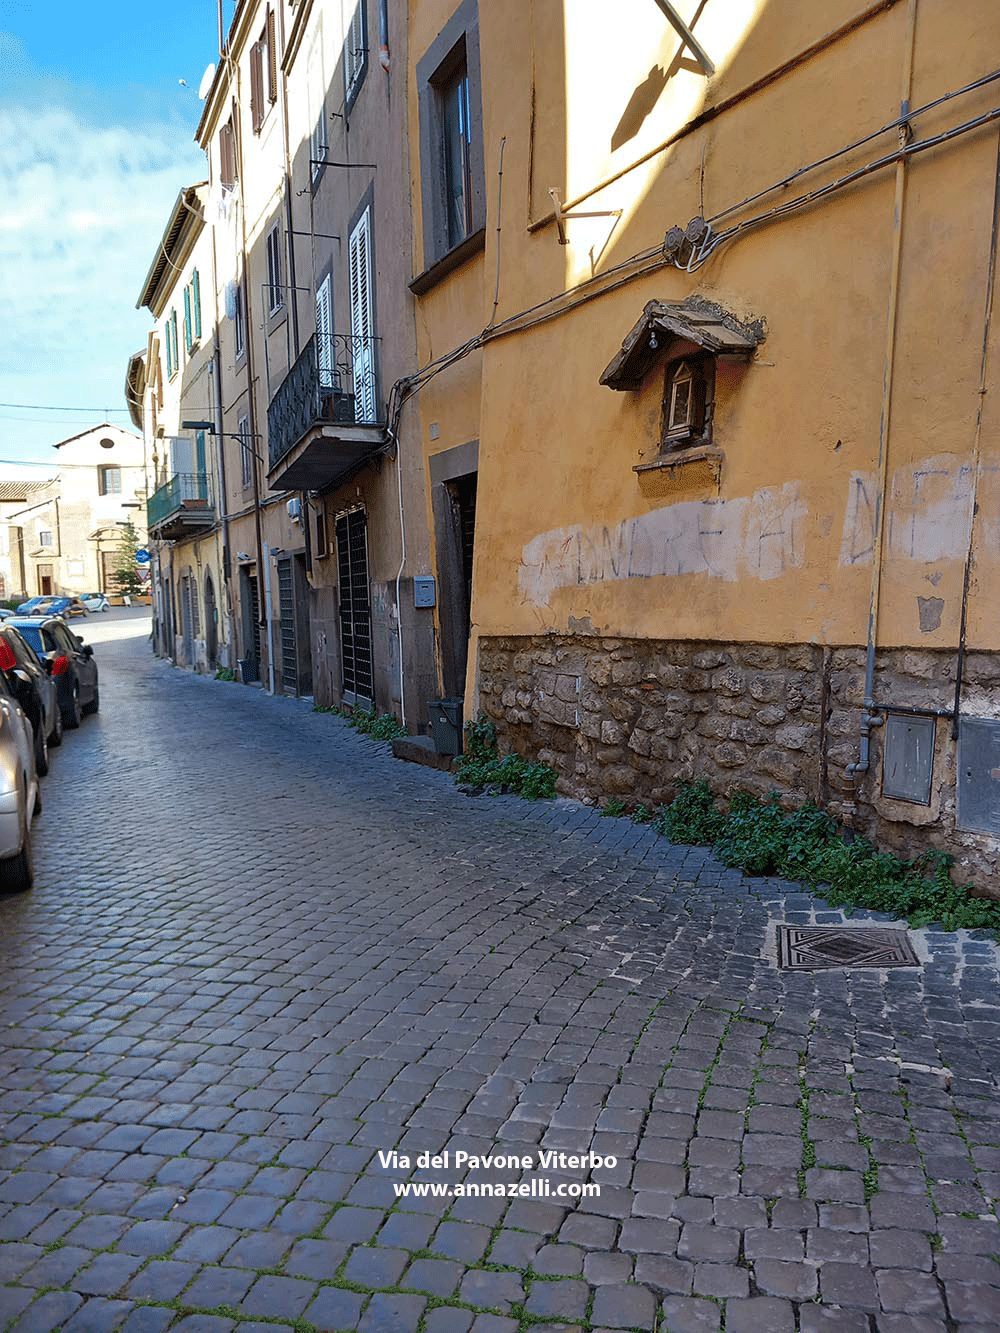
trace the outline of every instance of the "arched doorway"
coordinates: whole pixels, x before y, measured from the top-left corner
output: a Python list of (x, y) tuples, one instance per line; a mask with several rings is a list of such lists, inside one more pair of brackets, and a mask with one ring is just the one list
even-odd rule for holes
[(210, 572), (206, 571), (205, 580), (205, 629), (206, 651), (209, 669), (213, 670), (217, 667), (218, 649), (218, 619), (213, 581)]

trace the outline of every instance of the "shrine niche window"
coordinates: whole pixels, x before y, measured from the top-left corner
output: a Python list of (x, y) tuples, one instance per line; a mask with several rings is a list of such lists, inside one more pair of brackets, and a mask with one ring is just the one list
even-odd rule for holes
[(715, 384), (715, 357), (704, 354), (688, 354), (669, 361), (665, 369), (660, 448), (664, 452), (706, 444), (711, 442)]

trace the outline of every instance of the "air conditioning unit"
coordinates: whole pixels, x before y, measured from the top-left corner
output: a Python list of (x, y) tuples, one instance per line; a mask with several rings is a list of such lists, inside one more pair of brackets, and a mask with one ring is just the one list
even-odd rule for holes
[(286, 507), (289, 518), (296, 523), (301, 523), (301, 498), (297, 496), (287, 501)]

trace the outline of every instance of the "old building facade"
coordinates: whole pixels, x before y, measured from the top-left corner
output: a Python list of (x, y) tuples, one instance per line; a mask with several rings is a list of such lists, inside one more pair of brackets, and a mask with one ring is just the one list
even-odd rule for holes
[(503, 6), (480, 5), (487, 225), (479, 324), (484, 329), (470, 699), (498, 722), (509, 744), (552, 761), (569, 793), (655, 803), (687, 778), (821, 802), (838, 818), (907, 854), (944, 845), (982, 885), (993, 877), (1000, 820), (1000, 666), (994, 596), (1000, 502), (994, 372), (998, 144), (989, 5), (928, 0), (864, 3), (675, 6), (676, 24), (648, 0), (627, 0), (613, 25), (596, 23), (596, 6), (549, 2), (515, 26)]
[(612, 24), (595, 0), (537, 0), (522, 12), (492, 0), (363, 1), (349, 5), (240, 3), (197, 130), (209, 164), (205, 217), (213, 248), (214, 347), (224, 568), (233, 612), (233, 656), (269, 688), (394, 711), (412, 732), (426, 729), (429, 700), (452, 696), (495, 720), (504, 744), (554, 764), (566, 794), (657, 803), (689, 779), (819, 801), (841, 821), (907, 854), (946, 846), (980, 884), (992, 876), (1000, 821), (997, 619), (993, 607), (1000, 515), (993, 378), (998, 136), (989, 6), (982, 0), (837, 0), (830, 5), (622, 0)]
[(200, 184), (180, 191), (136, 303), (157, 320), (144, 353), (132, 357), (127, 378), (130, 408), (147, 441), (155, 488), (147, 504), (152, 556), (151, 583), (154, 602), (154, 639), (158, 651), (180, 665), (206, 672), (229, 666), (231, 655), (231, 608), (225, 575), (221, 497), (223, 493), (217, 404), (218, 392), (212, 234), (205, 226), (206, 185)]
[(118, 589), (114, 574), (121, 560), (124, 528), (131, 523), (140, 548), (146, 537), (145, 504), (149, 486), (143, 439), (121, 427), (104, 423), (53, 444), (57, 454), (50, 477), (27, 484), (23, 503), (9, 502), (4, 505), (7, 534), (7, 596), (73, 595), (94, 591), (113, 593)]

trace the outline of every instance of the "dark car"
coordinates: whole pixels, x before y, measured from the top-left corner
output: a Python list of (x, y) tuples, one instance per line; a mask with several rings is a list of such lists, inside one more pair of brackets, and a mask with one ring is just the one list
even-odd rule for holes
[(98, 670), (92, 647), (83, 643), (57, 615), (46, 618), (16, 618), (11, 622), (34, 650), (55, 682), (63, 726), (71, 730), (79, 727), (82, 715), (96, 713), (99, 708)]
[(0, 621), (0, 669), (3, 673), (7, 686), (31, 722), (34, 738), (36, 769), (39, 775), (44, 776), (49, 768), (48, 750), (61, 744), (63, 735), (62, 713), (58, 702), (55, 682), (50, 678), (49, 670), (10, 620)]

